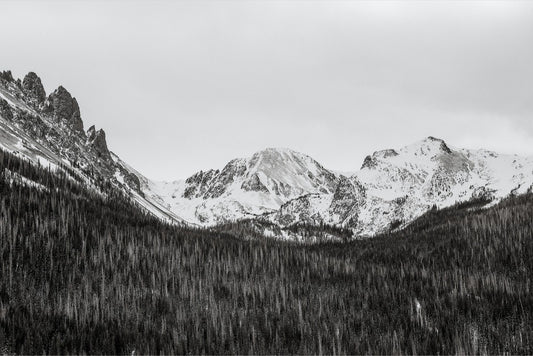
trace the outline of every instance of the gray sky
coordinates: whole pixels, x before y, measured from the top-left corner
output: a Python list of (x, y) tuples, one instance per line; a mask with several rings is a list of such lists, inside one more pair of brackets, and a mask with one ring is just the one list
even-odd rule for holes
[(432, 1), (394, 2), (242, 1), (56, 1), (0, 1), (0, 70), (11, 69), (16, 77), (23, 77), (27, 71), (35, 71), (41, 78), (48, 93), (62, 83), (79, 101), (86, 129), (93, 124), (106, 130), (109, 148), (150, 178), (172, 180), (186, 177), (200, 169), (221, 168), (231, 158), (245, 156), (266, 147), (287, 147), (309, 154), (328, 168), (350, 172), (359, 168), (365, 155), (379, 149), (399, 147), (430, 135), (445, 139), (452, 146), (493, 149), (502, 152), (533, 154), (533, 2)]

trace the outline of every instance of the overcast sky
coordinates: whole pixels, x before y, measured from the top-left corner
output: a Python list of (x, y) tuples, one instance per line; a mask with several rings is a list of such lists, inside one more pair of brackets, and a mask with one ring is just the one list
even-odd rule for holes
[(86, 129), (93, 124), (106, 131), (109, 148), (150, 178), (169, 180), (184, 178), (201, 169), (222, 168), (229, 159), (246, 156), (266, 147), (288, 147), (308, 154), (328, 168), (343, 171), (357, 171), (366, 155), (380, 149), (400, 147), (431, 135), (445, 139), (451, 146), (492, 149), (502, 152), (533, 154), (533, 2), (431, 1), (395, 2), (269, 1), (53, 1), (0, 1), (0, 70), (10, 69), (17, 78), (33, 70), (41, 77), (47, 93), (62, 84), (78, 99)]

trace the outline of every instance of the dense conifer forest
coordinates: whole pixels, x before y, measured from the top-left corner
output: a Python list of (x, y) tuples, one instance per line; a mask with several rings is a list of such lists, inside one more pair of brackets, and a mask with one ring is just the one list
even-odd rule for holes
[(474, 202), (439, 211), (432, 210), (402, 231), (367, 240), (309, 245), (278, 242), (262, 238), (244, 239), (228, 232), (206, 231), (164, 224), (135, 207), (127, 197), (102, 184), (104, 194), (94, 193), (73, 176), (34, 166), (6, 152), (0, 152), (0, 352), (26, 354), (46, 353), (137, 354), (303, 353), (346, 354), (448, 354), (452, 353), (533, 354), (533, 195), (513, 197), (491, 208), (481, 208), (482, 202)]

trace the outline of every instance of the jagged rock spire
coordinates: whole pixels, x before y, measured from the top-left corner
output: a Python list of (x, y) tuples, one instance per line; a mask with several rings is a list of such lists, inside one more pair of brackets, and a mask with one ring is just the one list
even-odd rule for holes
[(9, 82), (13, 82), (14, 80), (14, 79), (10, 70), (6, 70), (8, 71), (4, 71), (0, 72), (0, 78), (5, 80)]
[(106, 159), (111, 159), (111, 156), (107, 146), (105, 133), (103, 129), (96, 131), (95, 127), (93, 124), (87, 131), (87, 141), (90, 146), (95, 150), (99, 157)]
[(59, 122), (64, 122), (73, 130), (84, 135), (83, 122), (81, 118), (79, 106), (76, 100), (63, 86), (59, 86), (48, 98), (48, 109)]
[(43, 86), (40, 78), (33, 72), (29, 72), (24, 78), (22, 83), (23, 91), (38, 105), (43, 104), (46, 98), (46, 93)]

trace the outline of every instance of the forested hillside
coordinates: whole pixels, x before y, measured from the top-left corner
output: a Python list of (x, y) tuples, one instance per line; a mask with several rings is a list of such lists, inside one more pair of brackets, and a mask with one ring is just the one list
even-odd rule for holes
[(482, 209), (474, 202), (440, 211), (430, 211), (401, 232), (362, 241), (305, 245), (261, 239), (247, 240), (224, 233), (166, 225), (136, 208), (127, 197), (110, 188), (95, 194), (73, 179), (41, 167), (35, 167), (6, 152), (0, 152), (0, 351), (7, 353), (112, 353), (209, 353), (324, 353), (328, 354), (395, 353), (447, 354), (452, 353), (533, 354), (533, 299), (532, 295), (533, 255), (533, 198), (531, 194), (510, 198), (492, 208)]

